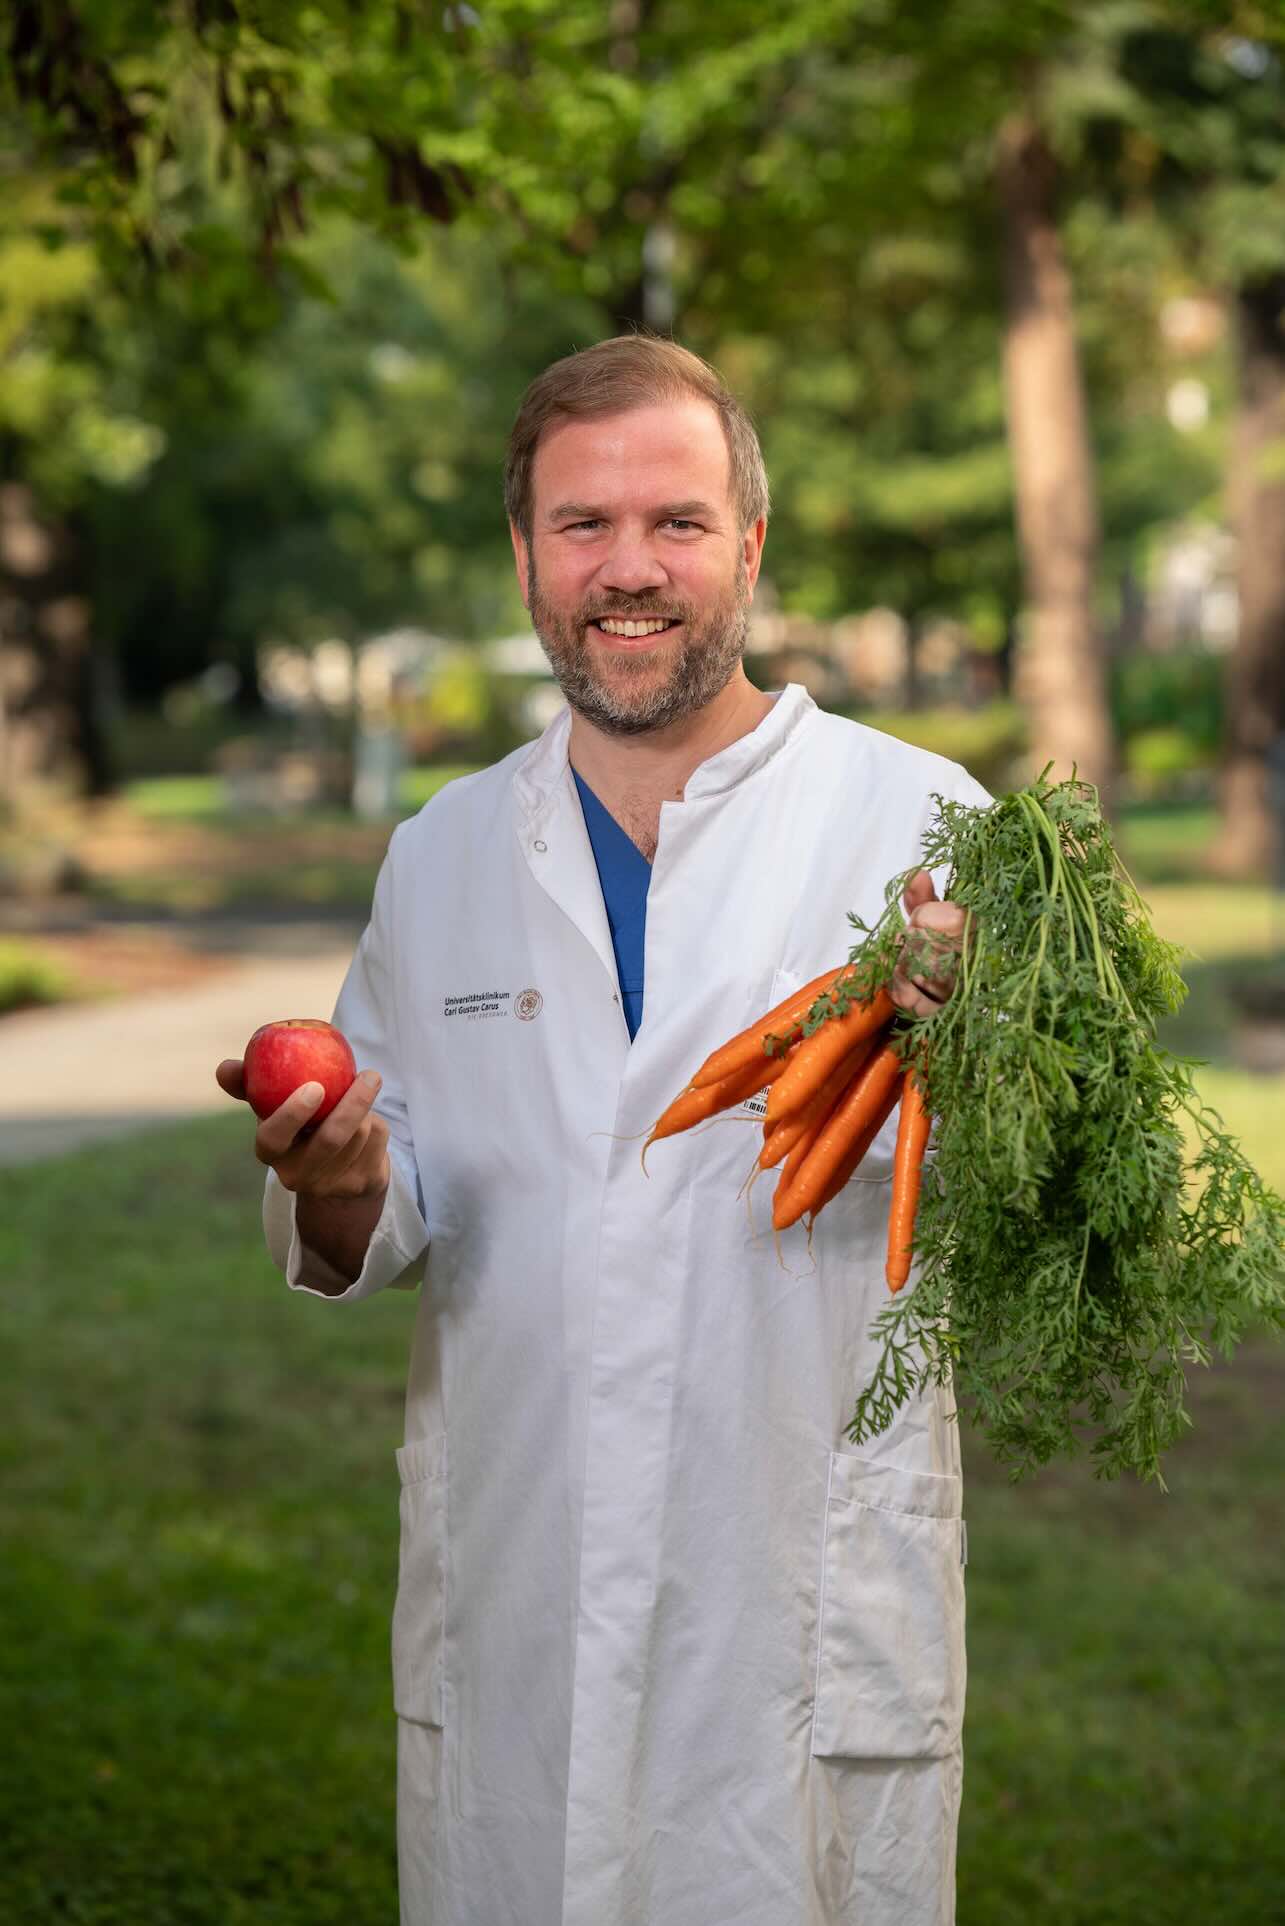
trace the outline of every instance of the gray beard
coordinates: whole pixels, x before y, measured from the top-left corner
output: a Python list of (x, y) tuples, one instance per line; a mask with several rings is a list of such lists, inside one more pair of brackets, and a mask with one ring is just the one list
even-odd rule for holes
[[(684, 622), (684, 641), (665, 678), (657, 684), (651, 661), (626, 650), (607, 658), (616, 674), (625, 679), (625, 688), (606, 686), (596, 675), (591, 647), (584, 634), (588, 622), (603, 610), (589, 607), (569, 622), (561, 619), (542, 596), (532, 558), (528, 569), (528, 593), (531, 619), (556, 680), (571, 708), (603, 733), (624, 737), (658, 730), (700, 712), (725, 689), (745, 656), (750, 604), (744, 562), (740, 560), (732, 596), (715, 606), (699, 627), (688, 605), (666, 600), (665, 612)], [(655, 613), (656, 593), (637, 597), (641, 614)], [(612, 597), (612, 612), (627, 617), (629, 597), (619, 594)]]

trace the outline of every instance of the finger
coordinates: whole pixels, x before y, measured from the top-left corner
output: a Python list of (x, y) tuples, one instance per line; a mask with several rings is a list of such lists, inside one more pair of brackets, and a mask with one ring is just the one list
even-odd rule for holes
[[(958, 951), (952, 947), (943, 952), (940, 946), (940, 939), (934, 938), (931, 942), (907, 943), (894, 970), (891, 987), (892, 999), (902, 1007), (911, 1007), (910, 999), (925, 999), (932, 1008), (940, 1007), (953, 993), (957, 976)], [(916, 1006), (920, 1015), (925, 1011)]]
[[(299, 1087), (260, 1127), (256, 1140), (256, 1153), (262, 1162), (275, 1164), (293, 1148), (301, 1132), (307, 1129), (324, 1093), (319, 1083), (311, 1082)], [(316, 1129), (315, 1141), (325, 1132), (323, 1151), (330, 1155), (351, 1136), (369, 1110), (383, 1082), (377, 1072), (368, 1070), (359, 1074), (334, 1109)]]
[(897, 984), (895, 980), (890, 991), (891, 1000), (899, 1010), (916, 1017), (927, 1017), (936, 1014), (943, 1006), (945, 999), (930, 996), (909, 982)]
[(359, 1149), (365, 1142), (375, 1121), (370, 1115), (371, 1107), (383, 1081), (375, 1071), (366, 1071), (359, 1075), (332, 1112), (310, 1133), (308, 1141), (308, 1177), (324, 1177), (347, 1156), (350, 1145), (355, 1142)]
[(322, 1136), (325, 1126), (319, 1127), (314, 1139), (301, 1138), (296, 1145), (276, 1166), (278, 1175), (286, 1188), (321, 1195), (342, 1195), (355, 1188), (365, 1188), (365, 1182), (353, 1184), (344, 1181), (349, 1178), (368, 1177), (370, 1171), (381, 1163), (388, 1136), (387, 1124), (375, 1114), (368, 1114), (338, 1147)]
[(934, 930), (923, 930), (915, 926), (906, 935), (896, 961), (896, 970), (904, 978), (918, 978), (952, 980), (957, 972), (962, 948), (962, 939)]
[(929, 949), (903, 955), (894, 970), (893, 982), (901, 985), (914, 984), (943, 997), (949, 994), (957, 977), (958, 952), (952, 949), (945, 953)]
[(301, 1131), (308, 1123), (324, 1096), (323, 1086), (319, 1082), (311, 1081), (298, 1087), (278, 1109), (260, 1123), (255, 1142), (256, 1154), (264, 1164), (275, 1164), (289, 1152)]
[(909, 918), (910, 926), (915, 929), (935, 932), (955, 943), (961, 942), (967, 923), (967, 912), (962, 906), (933, 899), (915, 907)]
[(919, 869), (910, 878), (903, 891), (903, 903), (908, 915), (912, 914), (918, 907), (936, 899), (936, 893), (931, 874), (925, 869)]
[(315, 1139), (302, 1146), (299, 1154), (302, 1164), (300, 1180), (304, 1188), (312, 1188), (329, 1193), (338, 1187), (345, 1173), (364, 1159), (373, 1126), (371, 1118), (363, 1118), (354, 1131), (337, 1143), (323, 1139), (321, 1126)]
[(921, 996), (926, 998), (934, 1007), (938, 1007), (948, 1000), (953, 991), (954, 985), (953, 979), (914, 976), (907, 979), (909, 986)]
[(229, 1096), (244, 1101), (245, 1094), (243, 1064), (242, 1059), (224, 1059), (216, 1066), (215, 1077), (219, 1085)]

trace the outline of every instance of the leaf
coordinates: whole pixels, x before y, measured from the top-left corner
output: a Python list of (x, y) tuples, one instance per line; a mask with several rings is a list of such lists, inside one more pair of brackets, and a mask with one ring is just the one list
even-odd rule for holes
[[(1191, 1066), (1158, 1046), (1155, 1027), (1184, 997), (1176, 947), (1158, 938), (1120, 861), (1090, 785), (1039, 781), (983, 809), (939, 799), (922, 862), (951, 871), (950, 897), (972, 912), (973, 930), (954, 995), (937, 1013), (912, 1023), (905, 1048), (932, 1096), (936, 1158), (915, 1228), (918, 1280), (877, 1318), (880, 1358), (855, 1407), (849, 1434), (858, 1444), (887, 1427), (898, 1407), (933, 1384), (953, 1380), (958, 1400), (1017, 1476), (1088, 1441), (1098, 1472), (1161, 1481), (1161, 1456), (1186, 1430), (1185, 1367), (1233, 1347), (1251, 1321), (1285, 1324), (1285, 1201), (1267, 1189), (1193, 1089)], [(899, 899), (909, 872), (888, 882), (886, 913), (851, 952), (852, 982), (868, 992), (891, 979), (903, 933)], [(1195, 1130), (1196, 1155), (1185, 1158), (1183, 1125)]]

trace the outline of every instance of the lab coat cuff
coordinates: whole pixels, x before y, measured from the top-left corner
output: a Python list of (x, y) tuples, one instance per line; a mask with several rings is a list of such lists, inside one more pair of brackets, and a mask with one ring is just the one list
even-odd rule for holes
[(270, 1255), (290, 1288), (334, 1302), (356, 1301), (385, 1288), (414, 1289), (421, 1280), (429, 1234), (414, 1193), (396, 1156), (390, 1156), (390, 1182), (381, 1214), (373, 1230), (362, 1269), (353, 1281), (302, 1242), (297, 1228), (295, 1195), (282, 1186), (274, 1171), (268, 1171), (263, 1203), (263, 1224)]

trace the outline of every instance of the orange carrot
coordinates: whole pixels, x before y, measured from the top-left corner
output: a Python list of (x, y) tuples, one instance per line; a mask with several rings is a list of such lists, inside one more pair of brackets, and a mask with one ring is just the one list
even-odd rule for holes
[(817, 1212), (831, 1196), (831, 1185), (850, 1158), (849, 1176), (859, 1160), (863, 1138), (873, 1141), (872, 1123), (889, 1115), (903, 1067), (899, 1055), (887, 1044), (870, 1058), (846, 1091), (790, 1181), (781, 1177), (773, 1205), (773, 1228), (783, 1230), (809, 1212)]
[(806, 1126), (785, 1158), (775, 1194), (775, 1198), (785, 1198), (821, 1133), (831, 1122), (838, 1107), (844, 1103), (864, 1072), (866, 1066), (864, 1062), (855, 1069), (841, 1089), (836, 1100), (824, 1109), (819, 1109), (812, 1121)]
[(890, 1292), (894, 1294), (904, 1286), (910, 1274), (914, 1225), (921, 1185), (924, 1156), (932, 1119), (925, 1103), (921, 1085), (915, 1077), (908, 1075), (904, 1080), (893, 1169), (892, 1195), (890, 1208), (886, 1278)]
[(830, 970), (794, 992), (712, 1053), (692, 1077), (692, 1088), (702, 1088), (719, 1081), (766, 1054), (765, 1039), (770, 1036), (787, 1036), (799, 1029), (813, 1003), (833, 986), (843, 973), (844, 966)]
[(894, 1019), (895, 1009), (886, 991), (880, 989), (869, 1003), (851, 1005), (845, 1015), (827, 1020), (798, 1046), (797, 1054), (785, 1075), (775, 1081), (768, 1099), (766, 1118), (771, 1125), (802, 1106), (820, 1089), (838, 1063), (860, 1042), (873, 1037)]
[(809, 1235), (817, 1216), (850, 1181), (900, 1100), (902, 1078), (895, 1083), (856, 1140), (836, 1171), (819, 1202), (814, 1206), (809, 1219)]
[(875, 1040), (872, 1036), (857, 1044), (841, 1061), (814, 1096), (798, 1109), (775, 1124), (764, 1122), (764, 1144), (758, 1160), (760, 1169), (766, 1170), (780, 1163), (795, 1147), (806, 1134), (812, 1142), (818, 1129), (836, 1105), (847, 1085), (858, 1072), (873, 1049)]
[(654, 1141), (681, 1132), (750, 1097), (782, 1075), (791, 1061), (792, 1051), (779, 1058), (763, 1057), (714, 1084), (698, 1088), (689, 1086), (674, 1099), (653, 1125), (644, 1150)]

